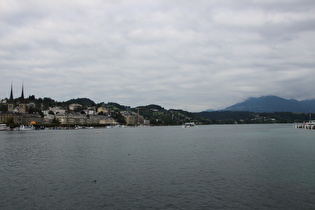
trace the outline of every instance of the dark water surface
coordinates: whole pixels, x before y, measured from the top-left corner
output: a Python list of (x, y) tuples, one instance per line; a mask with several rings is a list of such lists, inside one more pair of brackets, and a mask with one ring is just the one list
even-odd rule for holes
[(193, 128), (171, 127), (98, 129), (83, 130), (9, 131), (0, 132), (0, 209), (233, 209), (315, 209), (315, 130), (294, 129), (292, 125), (212, 125), (210, 126), (197, 126)]

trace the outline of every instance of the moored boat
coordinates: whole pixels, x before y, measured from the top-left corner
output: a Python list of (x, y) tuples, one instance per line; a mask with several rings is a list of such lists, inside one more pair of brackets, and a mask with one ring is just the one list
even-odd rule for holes
[(25, 131), (35, 130), (35, 127), (34, 126), (30, 124), (31, 125), (19, 125), (21, 126), (16, 129), (16, 130)]
[(184, 128), (193, 127), (195, 126), (195, 123), (193, 122), (187, 122), (189, 123), (185, 123), (183, 126)]
[(311, 129), (315, 129), (315, 120), (312, 120), (311, 115), (310, 113), (309, 117), (309, 121), (308, 122), (304, 122), (301, 124), (295, 124), (294, 127), (296, 128)]
[(308, 122), (304, 122), (301, 124), (295, 124), (294, 127), (296, 128), (311, 129), (315, 129), (315, 121), (310, 121)]
[(0, 124), (0, 131), (5, 131), (10, 130), (10, 127), (5, 124)]

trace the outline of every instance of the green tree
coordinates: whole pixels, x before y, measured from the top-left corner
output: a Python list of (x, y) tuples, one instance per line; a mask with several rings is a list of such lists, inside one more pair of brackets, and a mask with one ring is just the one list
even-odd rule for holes
[(2, 112), (6, 112), (8, 108), (7, 105), (3, 104), (0, 104), (0, 111)]
[(8, 119), (7, 117), (6, 124), (10, 127), (14, 127), (15, 123), (13, 117), (9, 117)]
[(60, 125), (60, 121), (56, 118), (55, 117), (52, 121), (52, 124), (55, 125)]
[(111, 117), (116, 120), (119, 124), (126, 124), (125, 118), (124, 117), (120, 112), (116, 111), (112, 113), (111, 112)]

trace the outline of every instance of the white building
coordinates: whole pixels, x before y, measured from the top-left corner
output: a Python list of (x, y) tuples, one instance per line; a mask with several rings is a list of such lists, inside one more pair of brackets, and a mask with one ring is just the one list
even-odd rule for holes
[(55, 115), (59, 115), (57, 114), (61, 115), (65, 115), (66, 111), (66, 110), (60, 107), (51, 107), (53, 108), (49, 108), (49, 112), (50, 111), (54, 112)]
[(60, 115), (56, 115), (56, 117), (62, 125), (63, 124), (78, 125), (82, 125), (87, 124), (87, 120), (86, 115), (80, 114), (74, 113), (76, 114), (71, 113), (71, 114)]
[(69, 106), (69, 110), (73, 111), (77, 109), (82, 107), (82, 105), (80, 104), (70, 104)]

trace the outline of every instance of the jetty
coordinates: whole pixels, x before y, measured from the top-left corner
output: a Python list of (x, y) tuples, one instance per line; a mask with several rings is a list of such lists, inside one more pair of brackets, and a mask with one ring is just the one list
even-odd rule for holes
[(295, 128), (310, 129), (315, 130), (315, 121), (310, 121), (308, 122), (304, 122), (300, 124), (295, 124), (294, 126)]

